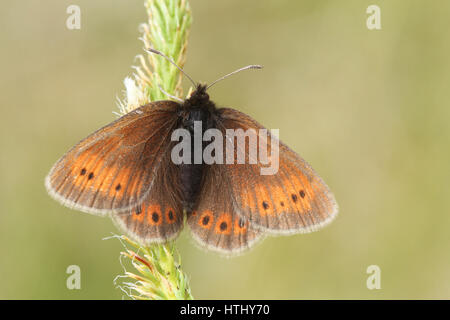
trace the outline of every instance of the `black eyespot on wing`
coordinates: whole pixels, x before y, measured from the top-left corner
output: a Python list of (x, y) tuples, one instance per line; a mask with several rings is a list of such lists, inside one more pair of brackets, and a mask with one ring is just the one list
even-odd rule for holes
[(225, 231), (226, 230), (228, 226), (226, 222), (222, 222), (220, 225), (220, 229), (221, 231)]

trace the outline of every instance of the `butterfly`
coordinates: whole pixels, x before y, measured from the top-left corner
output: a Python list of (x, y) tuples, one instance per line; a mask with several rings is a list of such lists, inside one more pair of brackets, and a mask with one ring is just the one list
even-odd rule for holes
[[(265, 128), (249, 116), (232, 108), (219, 108), (210, 100), (207, 90), (211, 86), (197, 85), (190, 97), (182, 101), (167, 100), (151, 102), (132, 111), (93, 133), (78, 143), (57, 161), (46, 178), (45, 183), (48, 193), (63, 205), (85, 212), (103, 216), (110, 216), (119, 229), (143, 245), (166, 242), (177, 237), (186, 222), (190, 228), (193, 237), (202, 247), (226, 254), (240, 253), (250, 248), (266, 235), (294, 234), (315, 231), (331, 222), (337, 214), (338, 208), (334, 197), (329, 188), (314, 170), (296, 153), (269, 133), (265, 140), (270, 150), (274, 140), (279, 146), (278, 171), (271, 175), (262, 175), (260, 171), (263, 164), (258, 162), (240, 164), (195, 162), (177, 163), (173, 162), (173, 150), (177, 143), (172, 137), (174, 130), (183, 129), (193, 133), (195, 123), (202, 123), (202, 133), (209, 129), (215, 129), (223, 134), (224, 144), (227, 137), (227, 129), (260, 130)], [(235, 154), (248, 152), (248, 148), (234, 148)], [(172, 61), (161, 53), (152, 48), (151, 52), (159, 54)], [(206, 147), (203, 142), (201, 148), (202, 153)]]

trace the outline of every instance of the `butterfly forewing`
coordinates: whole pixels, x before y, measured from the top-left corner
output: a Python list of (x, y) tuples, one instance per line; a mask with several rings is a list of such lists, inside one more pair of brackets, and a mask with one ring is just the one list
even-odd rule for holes
[(160, 165), (162, 157), (170, 147), (170, 136), (177, 120), (176, 110), (179, 104), (169, 101), (157, 101), (141, 107), (120, 118), (97, 131), (80, 142), (63, 156), (53, 167), (46, 179), (46, 186), (50, 194), (64, 205), (86, 212), (100, 214), (128, 211), (141, 203), (145, 198), (153, 182), (156, 171)]
[[(238, 214), (249, 221), (252, 228), (274, 234), (312, 232), (332, 221), (337, 213), (337, 206), (334, 197), (325, 183), (303, 159), (285, 145), (279, 141), (279, 170), (273, 174), (263, 175), (260, 168), (264, 166), (259, 162), (252, 164), (248, 162), (244, 164), (229, 164), (225, 166), (230, 185), (234, 206)], [(220, 118), (218, 125), (225, 134), (225, 129), (254, 129), (257, 134), (263, 127), (247, 115), (232, 109), (225, 108), (219, 110)], [(270, 133), (265, 140), (269, 155), (272, 148)], [(238, 154), (243, 152), (248, 154), (248, 147), (242, 148), (236, 145), (234, 152)]]

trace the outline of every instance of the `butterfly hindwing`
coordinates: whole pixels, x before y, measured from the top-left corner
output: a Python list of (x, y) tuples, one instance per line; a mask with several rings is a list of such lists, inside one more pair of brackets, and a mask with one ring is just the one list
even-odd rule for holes
[(143, 201), (153, 182), (154, 174), (161, 162), (162, 156), (170, 146), (170, 134), (176, 124), (177, 118), (176, 111), (179, 104), (169, 101), (158, 101), (143, 106), (118, 119), (87, 137), (69, 151), (55, 164), (46, 178), (46, 186), (49, 194), (64, 205), (86, 212), (103, 215), (107, 213), (128, 211), (138, 205)]
[(182, 194), (181, 190), (174, 182), (179, 181), (180, 177), (180, 167), (173, 164), (170, 158), (170, 153), (171, 147), (163, 154), (162, 161), (163, 165), (158, 168), (155, 173), (154, 183), (151, 186), (143, 202), (129, 211), (112, 214), (113, 220), (117, 226), (129, 236), (140, 243), (147, 245), (156, 242), (163, 242), (174, 239), (182, 229), (184, 222), (184, 216), (182, 204)]
[(245, 217), (239, 216), (234, 208), (231, 196), (229, 182), (226, 176), (225, 167), (219, 164), (214, 164), (205, 167), (204, 177), (198, 201), (192, 212), (188, 214), (187, 222), (191, 230), (194, 239), (203, 247), (226, 254), (233, 254), (242, 252), (248, 249), (262, 238), (262, 233), (256, 230), (251, 229), (248, 221)]
[[(329, 223), (337, 215), (337, 205), (333, 195), (325, 183), (303, 159), (281, 142), (277, 140), (279, 144), (279, 167), (277, 173), (265, 175), (261, 174), (261, 163), (230, 164), (226, 165), (227, 176), (230, 180), (231, 191), (235, 209), (239, 215), (249, 221), (251, 227), (272, 234), (300, 233), (314, 231)], [(219, 110), (220, 120), (218, 125), (224, 133), (228, 129), (254, 129), (257, 135), (259, 129), (265, 129), (250, 117), (233, 109), (225, 108)], [(258, 138), (266, 142), (269, 156), (273, 147), (270, 132), (266, 138)], [(239, 149), (237, 143), (234, 151), (236, 155), (243, 152), (248, 154), (248, 147)]]

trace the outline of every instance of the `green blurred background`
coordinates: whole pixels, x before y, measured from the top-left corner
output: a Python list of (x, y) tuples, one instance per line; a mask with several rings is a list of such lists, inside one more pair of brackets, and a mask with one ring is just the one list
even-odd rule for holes
[[(310, 163), (334, 191), (340, 207), (339, 216), (331, 225), (317, 233), (267, 239), (246, 255), (229, 259), (197, 249), (186, 228), (177, 242), (185, 272), (189, 275), (193, 294), (197, 298), (299, 299), (336, 298), (450, 298), (450, 203), (449, 199), (450, 127), (450, 2), (445, 0), (337, 1), (248, 0), (190, 1), (194, 17), (185, 69), (193, 78), (209, 82), (243, 65), (256, 63), (265, 65), (263, 72), (247, 72), (221, 83), (210, 92), (219, 105), (234, 107), (251, 115), (269, 128), (280, 128), (280, 137)], [(114, 277), (123, 272), (118, 259), (123, 246), (116, 240), (101, 240), (117, 231), (110, 220), (66, 209), (46, 195), (43, 180), (53, 163), (75, 143), (101, 126), (115, 119), (116, 97), (122, 95), (124, 77), (130, 74), (135, 55), (142, 52), (142, 44), (138, 39), (138, 25), (147, 19), (142, 0), (25, 1), (4, 1), (0, 13), (1, 126), (0, 239), (0, 298), (51, 299), (120, 299), (124, 295), (112, 285)], [(73, 264), (81, 266), (82, 289), (69, 291), (66, 287), (66, 267)], [(66, 9), (71, 3), (81, 6), (81, 30), (68, 31)], [(382, 30), (368, 31), (366, 8), (372, 4), (380, 5)], [(368, 290), (366, 268), (373, 263), (381, 268), (381, 290)]]

